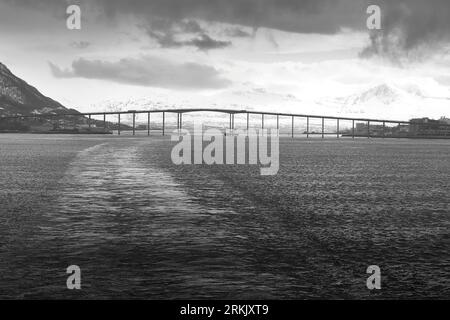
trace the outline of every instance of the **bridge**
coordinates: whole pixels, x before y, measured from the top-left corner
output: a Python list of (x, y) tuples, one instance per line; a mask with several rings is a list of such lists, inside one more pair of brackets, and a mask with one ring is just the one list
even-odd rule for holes
[[(166, 114), (177, 114), (177, 129), (183, 129), (183, 115), (188, 113), (209, 112), (223, 113), (229, 115), (229, 129), (235, 129), (235, 115), (246, 115), (246, 128), (250, 129), (250, 115), (259, 116), (261, 121), (260, 128), (265, 129), (265, 121), (268, 116), (276, 117), (276, 128), (280, 130), (280, 117), (291, 119), (291, 130), (290, 134), (294, 139), (295, 119), (306, 119), (306, 128), (305, 133), (308, 139), (312, 134), (319, 135), (323, 138), (331, 133), (325, 133), (325, 121), (334, 120), (337, 128), (335, 135), (339, 138), (341, 134), (340, 126), (343, 121), (351, 121), (352, 126), (347, 135), (353, 137), (362, 136), (361, 132), (355, 132), (355, 122), (363, 122), (367, 130), (364, 136), (371, 137), (371, 125), (378, 124), (378, 128), (382, 128), (380, 136), (385, 137), (386, 131), (386, 125), (393, 124), (399, 127), (406, 125), (410, 125), (410, 121), (344, 117), (287, 113), (246, 110), (224, 109), (200, 108), (189, 108), (187, 109), (174, 109), (140, 110), (117, 111), (105, 112), (72, 113), (50, 114), (17, 115), (0, 117), (0, 121), (5, 120), (46, 119), (63, 119), (69, 117), (84, 117), (87, 121), (89, 130), (94, 122), (99, 122), (99, 120), (92, 120), (93, 117), (102, 116), (104, 129), (107, 130), (107, 116), (117, 116), (118, 132), (120, 136), (122, 129), (121, 120), (121, 116), (126, 115), (132, 115), (132, 134), (136, 136), (136, 115), (143, 114), (147, 114), (147, 134), (150, 135), (151, 127), (151, 115), (158, 114), (162, 115), (161, 127), (162, 135), (166, 134)], [(321, 120), (320, 132), (311, 132), (311, 119)]]

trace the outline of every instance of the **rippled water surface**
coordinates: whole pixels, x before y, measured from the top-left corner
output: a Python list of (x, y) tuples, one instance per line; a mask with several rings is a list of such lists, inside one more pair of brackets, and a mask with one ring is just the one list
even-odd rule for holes
[[(257, 166), (173, 166), (170, 159), (171, 141), (159, 137), (104, 137), (25, 135), (0, 135), (0, 298), (209, 298), (450, 298), (450, 141), (368, 140), (280, 140), (280, 173), (272, 177), (261, 177)], [(366, 267), (379, 264), (382, 271), (382, 291), (370, 292), (366, 287)], [(82, 271), (82, 291), (66, 290), (66, 267), (79, 264)]]

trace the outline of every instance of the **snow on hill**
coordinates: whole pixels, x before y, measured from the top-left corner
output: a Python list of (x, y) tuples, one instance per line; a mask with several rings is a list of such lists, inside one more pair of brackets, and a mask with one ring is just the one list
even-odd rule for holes
[(448, 115), (450, 109), (449, 107), (450, 101), (444, 98), (434, 98), (422, 89), (415, 85), (398, 86), (390, 85), (384, 83), (367, 89), (361, 92), (345, 97), (340, 97), (335, 100), (335, 104), (339, 109), (339, 114), (351, 116), (405, 120), (418, 117), (427, 117), (438, 118), (442, 116)]
[(58, 113), (77, 112), (74, 110), (69, 110), (59, 103), (43, 95), (35, 88), (13, 74), (4, 64), (0, 63), (0, 116), (11, 115), (24, 115), (50, 113), (60, 114)]
[[(368, 87), (349, 95), (337, 97), (320, 95), (316, 99), (301, 92), (295, 93), (277, 92), (262, 88), (241, 87), (209, 94), (187, 95), (169, 95), (161, 93), (150, 94), (148, 98), (116, 100), (107, 100), (93, 106), (93, 109), (101, 111), (173, 109), (186, 108), (206, 108), (246, 110), (289, 113), (336, 116), (383, 119), (390, 120), (407, 120), (418, 117), (440, 118), (442, 116), (449, 116), (449, 109), (450, 101), (445, 98), (434, 98), (424, 89), (414, 84), (398, 85), (383, 83), (374, 86)], [(219, 117), (216, 114), (205, 118)]]

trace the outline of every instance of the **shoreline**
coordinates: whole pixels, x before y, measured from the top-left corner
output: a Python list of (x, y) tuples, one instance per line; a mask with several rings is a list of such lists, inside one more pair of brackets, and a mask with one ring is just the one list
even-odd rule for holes
[[(57, 134), (80, 135), (117, 135), (112, 131), (84, 131), (72, 130), (50, 131), (28, 131), (2, 130), (0, 134), (37, 134), (35, 135), (44, 134), (53, 135)], [(363, 138), (388, 139), (401, 139), (424, 140), (449, 140), (450, 136), (383, 136), (374, 136), (360, 135), (342, 134), (335, 139), (344, 138)], [(334, 136), (336, 134), (325, 134), (327, 141), (330, 136)], [(320, 136), (321, 134), (311, 133), (308, 135), (315, 136)], [(132, 130), (122, 130), (122, 132), (132, 132)], [(147, 132), (147, 130), (136, 130), (136, 132), (144, 131)], [(297, 139), (300, 137), (295, 137), (292, 139)], [(284, 136), (280, 134), (280, 137)], [(305, 136), (307, 134), (302, 134)]]

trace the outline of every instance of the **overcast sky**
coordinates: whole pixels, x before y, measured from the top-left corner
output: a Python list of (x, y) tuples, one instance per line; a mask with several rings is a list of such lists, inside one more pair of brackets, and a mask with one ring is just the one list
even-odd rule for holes
[[(407, 0), (369, 1), (382, 7), (382, 31), (370, 32), (366, 26), (368, 2), (358, 0), (93, 0), (89, 1), (33, 0), (0, 0), (0, 61), (6, 64), (14, 73), (64, 105), (82, 110), (104, 109), (106, 101), (121, 101), (145, 99), (179, 105), (211, 104), (258, 108), (267, 103), (273, 104), (273, 109), (300, 107), (302, 101), (324, 101), (348, 96), (382, 84), (423, 89), (426, 95), (443, 98), (450, 97), (449, 49), (450, 31), (450, 0)], [(68, 30), (66, 26), (66, 10), (69, 4), (78, 4), (82, 11), (82, 30)]]

